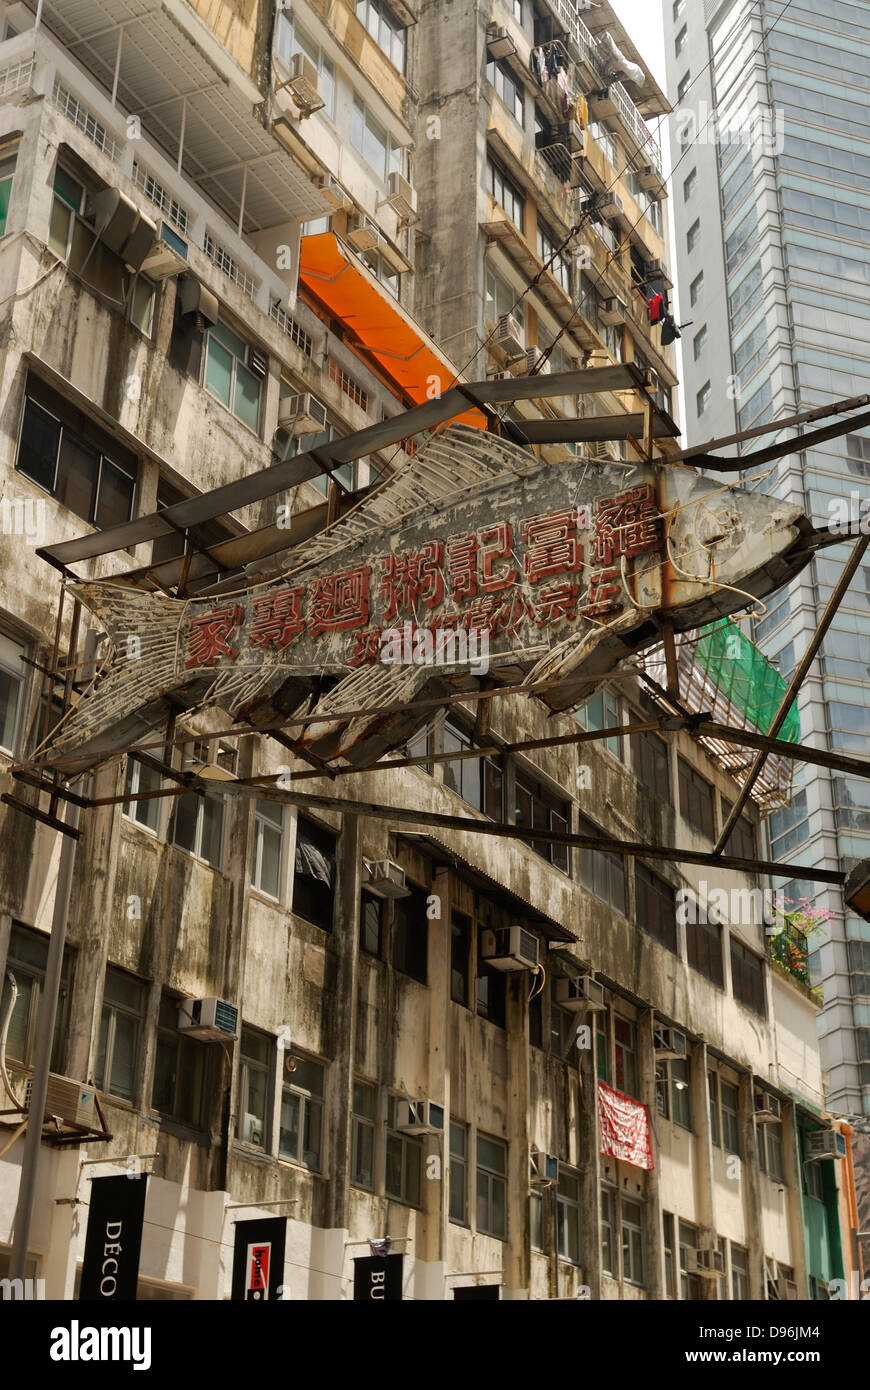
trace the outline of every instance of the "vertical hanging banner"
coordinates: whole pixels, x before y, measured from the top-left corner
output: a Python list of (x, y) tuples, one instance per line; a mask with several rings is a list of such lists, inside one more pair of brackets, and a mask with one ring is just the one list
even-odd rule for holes
[(286, 1231), (286, 1217), (280, 1217), (236, 1222), (235, 1231), (232, 1288), (232, 1299), (248, 1301), (275, 1301), (280, 1299), (282, 1290)]
[(147, 1183), (146, 1174), (92, 1179), (86, 1241), (79, 1297), (79, 1301), (135, 1301), (136, 1295)]
[(404, 1257), (401, 1253), (385, 1256), (358, 1258), (354, 1259), (354, 1301), (401, 1301), (402, 1296), (403, 1263)]

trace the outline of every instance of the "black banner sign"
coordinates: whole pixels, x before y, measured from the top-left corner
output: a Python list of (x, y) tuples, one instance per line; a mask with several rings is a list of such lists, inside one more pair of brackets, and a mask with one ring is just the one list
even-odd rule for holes
[(402, 1301), (403, 1254), (395, 1254), (382, 1257), (355, 1258), (354, 1263), (354, 1301)]
[(286, 1227), (286, 1218), (280, 1217), (236, 1222), (235, 1233), (232, 1287), (232, 1300), (266, 1301), (279, 1299), (282, 1294)]
[(79, 1297), (79, 1301), (135, 1301), (136, 1295), (147, 1183), (147, 1175), (137, 1174), (96, 1178), (92, 1182), (84, 1258)]

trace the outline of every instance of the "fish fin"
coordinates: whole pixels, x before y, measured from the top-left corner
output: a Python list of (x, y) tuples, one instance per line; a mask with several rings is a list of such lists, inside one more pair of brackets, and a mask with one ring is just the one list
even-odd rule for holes
[[(444, 684), (433, 672), (432, 666), (407, 664), (399, 666), (372, 663), (352, 672), (317, 703), (311, 713), (336, 716), (327, 723), (310, 724), (297, 742), (320, 758), (334, 758), (342, 756), (355, 763), (370, 761), (418, 729), (427, 717), (407, 706), (435, 679), (439, 684)], [(349, 718), (342, 715), (361, 708), (371, 712), (362, 716)]]

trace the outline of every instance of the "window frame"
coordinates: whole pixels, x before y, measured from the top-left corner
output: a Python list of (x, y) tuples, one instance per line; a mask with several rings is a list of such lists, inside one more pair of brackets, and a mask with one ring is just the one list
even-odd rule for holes
[[(406, 69), (407, 51), (405, 26), (401, 24), (387, 5), (380, 0), (355, 0), (355, 16), (398, 72), (404, 75)], [(390, 38), (389, 47), (385, 46), (381, 34), (382, 26), (388, 30)], [(376, 16), (378, 33), (374, 32), (370, 22), (372, 16)], [(398, 56), (400, 61), (396, 61), (397, 55), (395, 51), (397, 41), (399, 50)], [(361, 16), (361, 9), (366, 13)]]
[[(257, 375), (250, 367), (250, 357), (255, 351), (268, 356), (266, 349), (256, 347), (242, 334), (238, 333), (224, 319), (220, 318), (216, 324), (209, 324), (204, 335), (200, 384), (205, 391), (257, 437), (261, 438), (264, 400), (263, 384), (266, 377)], [(229, 399), (225, 401), (208, 381), (211, 348), (213, 341), (218, 348), (229, 356), (231, 360)], [(251, 424), (235, 407), (239, 381), (239, 365), (257, 386), (257, 416), (255, 424)], [(218, 334), (221, 329), (244, 346), (244, 357), (240, 357)]]
[[(104, 977), (100, 1011), (100, 1021), (97, 1037), (97, 1050), (94, 1065), (94, 1082), (101, 1094), (135, 1107), (141, 1088), (140, 1059), (146, 1020), (148, 982), (119, 967), (107, 963)], [(130, 1068), (132, 1076), (131, 1094), (127, 1096), (113, 1089), (117, 1027), (117, 1016), (122, 1016), (133, 1024), (133, 1039), (130, 1058)], [(139, 1010), (106, 998), (107, 984), (110, 974), (122, 978), (139, 990)], [(105, 1023), (105, 1042), (103, 1032), (105, 1011), (110, 1014)]]
[[(421, 1138), (401, 1133), (395, 1129), (396, 1107), (403, 1097), (390, 1092), (387, 1097), (387, 1110), (384, 1188), (385, 1198), (419, 1210), (423, 1203), (423, 1144)], [(397, 1149), (401, 1153), (399, 1191), (390, 1188), (391, 1149), (394, 1154)], [(416, 1178), (412, 1175), (412, 1166), (416, 1171)], [(413, 1194), (416, 1187), (416, 1198)]]
[[(379, 119), (359, 94), (354, 91), (352, 103), (350, 145), (366, 166), (375, 174), (382, 184), (386, 186), (390, 173), (402, 174), (404, 165), (403, 146), (398, 144), (386, 124)], [(371, 162), (366, 143), (371, 140), (381, 144), (380, 131), (384, 136), (384, 155), (383, 166)]]
[[(188, 1128), (202, 1132), (205, 1128), (206, 1101), (209, 1079), (209, 1051), (207, 1045), (196, 1039), (188, 1037), (175, 1026), (162, 1022), (159, 1010), (155, 1033), (155, 1049), (150, 1101), (151, 1111)], [(173, 1044), (175, 1051), (175, 1067), (173, 1081), (173, 1095), (170, 1108), (162, 1108), (155, 1099), (158, 1083), (159, 1051), (161, 1038), (166, 1045)], [(184, 1070), (193, 1058), (199, 1059), (195, 1063), (201, 1070), (199, 1083), (200, 1095), (197, 1117), (193, 1119), (182, 1113), (180, 1098), (184, 1080)], [(182, 1001), (181, 997), (161, 989), (160, 1008), (173, 1006), (177, 1010)]]
[[(248, 880), (251, 888), (267, 897), (274, 902), (283, 902), (285, 895), (285, 876), (287, 829), (286, 808), (280, 804), (257, 798), (254, 804), (254, 833), (252, 837), (252, 849), (251, 862)], [(266, 834), (277, 832), (278, 837), (277, 858), (277, 883), (275, 892), (262, 884), (264, 846)], [(279, 814), (278, 822), (262, 814), (260, 806), (275, 806)]]
[[(125, 795), (132, 796), (144, 791), (158, 790), (163, 784), (163, 779), (159, 773), (140, 760), (133, 754), (128, 754), (125, 772)], [(161, 799), (155, 798), (149, 801), (123, 802), (122, 815), (134, 824), (158, 837), (161, 828), (163, 803)], [(143, 787), (142, 782), (143, 773), (148, 777), (156, 779), (156, 785)], [(145, 818), (139, 814), (140, 810), (145, 813)]]
[[(468, 1227), (469, 1223), (468, 1198), (468, 1179), (470, 1163), (470, 1128), (468, 1124), (452, 1117), (449, 1123), (448, 1146), (449, 1187), (448, 1208), (448, 1220), (452, 1223)], [(454, 1197), (457, 1193), (461, 1195), (461, 1208), (462, 1214), (457, 1216), (454, 1211)], [(454, 1139), (461, 1134), (462, 1138), (462, 1151), (454, 1147)], [(460, 1205), (457, 1200), (456, 1207)]]
[[(556, 1242), (557, 1258), (578, 1268), (583, 1264), (582, 1222), (581, 1217), (582, 1198), (581, 1177), (580, 1171), (563, 1166), (560, 1162), (557, 1184), (555, 1189), (556, 1203)], [(561, 1190), (564, 1179), (576, 1184), (576, 1196), (569, 1196)], [(572, 1242), (577, 1254), (571, 1253)], [(568, 1245), (568, 1250), (563, 1249), (563, 1245)]]
[[(0, 628), (0, 671), (16, 688), (14, 699), (14, 709), (11, 721), (11, 737), (8, 745), (0, 741), (0, 753), (10, 758), (15, 758), (18, 749), (27, 702), (28, 670), (24, 665), (24, 660), (30, 650), (29, 646), (5, 629)], [(7, 643), (18, 650), (19, 669), (15, 669), (9, 657), (3, 656), (3, 643)], [(4, 725), (0, 724), (0, 739)]]
[[(240, 1032), (236, 1098), (237, 1102), (235, 1141), (271, 1155), (275, 1070), (275, 1039), (262, 1031), (243, 1024)], [(261, 1118), (248, 1108), (251, 1088), (250, 1080), (251, 1072), (263, 1077), (264, 1107), (262, 1136), (259, 1144), (255, 1139), (244, 1137), (245, 1122), (249, 1116), (254, 1119)], [(265, 1043), (265, 1061), (244, 1052), (246, 1039), (255, 1039)]]
[[(278, 1145), (278, 1159), (319, 1174), (324, 1171), (325, 1130), (327, 1075), (327, 1065), (318, 1058), (294, 1050), (287, 1055), (293, 1056), (297, 1064), (295, 1068), (282, 1076), (281, 1081)], [(295, 1155), (282, 1149), (282, 1136), (284, 1132), (284, 1101), (287, 1094), (298, 1102), (297, 1148)], [(318, 1069), (321, 1075), (321, 1090), (319, 1096), (295, 1079), (299, 1061)], [(315, 1164), (306, 1160), (305, 1138), (310, 1132), (312, 1114), (316, 1115), (318, 1142)]]
[[(509, 1154), (507, 1142), (502, 1138), (478, 1130), (475, 1136), (475, 1229), (478, 1234), (487, 1235), (506, 1242), (508, 1227), (508, 1168)], [(504, 1167), (500, 1171), (481, 1161), (480, 1145), (482, 1140), (494, 1145), (504, 1153)], [(501, 1211), (503, 1219), (502, 1229), (495, 1229), (498, 1223), (494, 1216), (496, 1205), (493, 1201), (493, 1194), (499, 1186), (502, 1191)], [(481, 1175), (486, 1180), (486, 1197), (481, 1197)], [(481, 1215), (482, 1204), (485, 1213), (482, 1222)]]
[[(678, 755), (678, 780), (679, 812), (682, 819), (700, 835), (712, 841), (715, 839), (715, 803), (714, 786), (684, 758)], [(706, 803), (701, 804), (702, 797), (709, 801), (709, 816), (705, 810)], [(696, 819), (694, 801), (698, 801), (698, 815)]]
[[(334, 927), (336, 896), (339, 833), (299, 811), (297, 815), (294, 830), (294, 861), (291, 891), (290, 911), (296, 916), (321, 930), (331, 933)], [(329, 910), (322, 913), (322, 917), (328, 917), (328, 921), (317, 920), (314, 914), (309, 916), (299, 904), (299, 887), (309, 887), (304, 881), (312, 877), (318, 883), (324, 882), (298, 868), (300, 837), (300, 830), (308, 826), (313, 827), (314, 835), (309, 833), (307, 841), (331, 864), (330, 903)], [(330, 841), (331, 857), (326, 855), (318, 842), (318, 836)], [(305, 903), (305, 908), (318, 907), (316, 902)], [(323, 893), (324, 906), (327, 894)]]
[[(377, 1146), (378, 1090), (377, 1084), (355, 1076), (353, 1080), (351, 1115), (351, 1170), (350, 1181), (352, 1185), (367, 1191), (373, 1191), (375, 1187), (378, 1154)], [(361, 1148), (360, 1139), (364, 1131), (369, 1137), (371, 1160), (371, 1175), (369, 1181), (365, 1181), (361, 1167)], [(367, 1113), (358, 1103), (358, 1092), (370, 1092), (372, 1097), (371, 1114)]]
[[(4, 1015), (7, 1004), (7, 994), (11, 995), (11, 988), (6, 977), (6, 970), (11, 970), (19, 987), (19, 999), (22, 998), (21, 982), (25, 977), (31, 982), (27, 1018), (24, 1028), (24, 1058), (15, 1057), (7, 1045), (7, 1061), (13, 1066), (32, 1067), (37, 1041), (38, 1016), (47, 966), (49, 935), (28, 927), (17, 921), (13, 921), (10, 932), (5, 964), (0, 984), (0, 1003)], [(74, 950), (67, 944), (64, 948), (59, 992), (51, 1054), (50, 1070), (62, 1075), (65, 1061), (74, 967)], [(16, 937), (20, 944), (29, 940), (45, 951), (45, 965), (41, 966), (25, 960), (23, 954), (16, 957)]]
[[(102, 439), (98, 444), (85, 439), (53, 408), (30, 393), (28, 381), (25, 386), (24, 400), (20, 418), (14, 466), (14, 470), (65, 509), (96, 530), (108, 529), (112, 526), (130, 521), (134, 517), (139, 489), (138, 461), (134, 459), (129, 465), (120, 462), (118, 456), (108, 452)], [(27, 424), (29, 407), (45, 416), (57, 430), (51, 486), (47, 486), (20, 465), (22, 445)], [(66, 440), (73, 447), (96, 458), (95, 480), (92, 485), (87, 517), (58, 494), (62, 452)], [(130, 482), (130, 502), (127, 515), (119, 522), (110, 518), (109, 527), (99, 525), (98, 521), (104, 477), (107, 467)]]
[[(275, 46), (275, 58), (288, 72), (293, 55), (301, 53), (315, 64), (318, 76), (317, 90), (325, 106), (315, 114), (327, 116), (334, 123), (336, 90), (335, 66), (322, 47), (311, 35), (304, 25), (298, 24), (289, 9), (281, 8), (278, 12), (278, 24)], [(301, 31), (310, 48), (306, 48), (299, 38), (297, 31)], [(284, 33), (289, 33), (289, 45), (284, 45)], [(324, 85), (328, 90), (323, 92), (320, 80), (325, 78)], [(317, 50), (317, 60), (312, 58), (311, 50)], [(288, 51), (283, 51), (286, 46)]]

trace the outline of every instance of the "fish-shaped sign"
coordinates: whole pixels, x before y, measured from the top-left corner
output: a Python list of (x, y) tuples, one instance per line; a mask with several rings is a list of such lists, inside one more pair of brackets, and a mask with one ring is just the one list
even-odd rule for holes
[(112, 581), (72, 584), (72, 593), (104, 624), (110, 639), (110, 653), (93, 685), (53, 734), (44, 756), (57, 768), (80, 771), (161, 731), (170, 709), (218, 706), (233, 718), (266, 729), (303, 712), (330, 717), (302, 725), (296, 744), (324, 759), (363, 765), (404, 742), (434, 715), (414, 702), (477, 687), (479, 680), (552, 682), (542, 698), (553, 709), (571, 708), (603, 673), (660, 636), (663, 619), (681, 631), (739, 610), (783, 585), (807, 563), (811, 523), (795, 506), (718, 482), (682, 466), (589, 462), (570, 456), (552, 465), (495, 434), (455, 425), (430, 440), (415, 457), (413, 470), (385, 481), (336, 526), (290, 551), (281, 577), (189, 600), (138, 592)]

